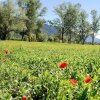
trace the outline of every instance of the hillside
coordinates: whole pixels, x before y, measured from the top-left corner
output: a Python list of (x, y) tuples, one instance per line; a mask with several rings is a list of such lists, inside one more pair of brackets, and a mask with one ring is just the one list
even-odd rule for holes
[(54, 34), (58, 33), (57, 32), (57, 29), (55, 27), (45, 24), (44, 23), (43, 31), (49, 35)]

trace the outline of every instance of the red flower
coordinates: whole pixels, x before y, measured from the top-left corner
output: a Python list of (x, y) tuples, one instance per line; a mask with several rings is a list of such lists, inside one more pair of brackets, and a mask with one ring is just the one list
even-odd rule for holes
[(65, 62), (61, 62), (63, 63), (60, 63), (60, 68), (65, 68), (69, 65)]
[(91, 77), (92, 76), (88, 75), (85, 80), (86, 83), (90, 83), (91, 81)]
[(4, 53), (7, 54), (10, 52), (8, 50), (4, 50)]
[(29, 100), (24, 96), (23, 95), (22, 100)]
[(70, 78), (70, 83), (74, 85), (77, 85), (77, 80), (71, 79)]

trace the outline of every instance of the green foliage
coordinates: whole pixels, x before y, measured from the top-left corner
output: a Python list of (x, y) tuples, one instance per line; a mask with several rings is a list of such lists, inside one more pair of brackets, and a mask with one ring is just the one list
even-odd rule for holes
[(44, 32), (43, 31), (43, 29), (44, 21), (40, 19), (39, 18), (37, 22), (37, 26), (36, 30), (35, 30), (37, 34)]
[(58, 19), (54, 20), (54, 23), (51, 23), (57, 27), (57, 30), (58, 28), (61, 35), (62, 33), (62, 42), (63, 40), (63, 34), (66, 34), (68, 36), (68, 40), (70, 40), (67, 42), (71, 43), (71, 41), (73, 33), (75, 33), (77, 29), (77, 24), (79, 19), (78, 18), (80, 10), (81, 5), (79, 4), (73, 4), (69, 2), (70, 3), (63, 3), (59, 5), (59, 6), (55, 8), (55, 13), (60, 17)]
[(44, 42), (48, 40), (48, 36), (47, 33), (39, 33), (41, 34), (37, 34), (37, 40), (40, 42)]
[(16, 0), (16, 5), (18, 2), (17, 8), (16, 6), (12, 0), (5, 0), (5, 1), (0, 3), (0, 39), (5, 40), (6, 40), (8, 35), (9, 35), (10, 32), (14, 31), (16, 33), (20, 33), (21, 37), (22, 35), (22, 41), (25, 34), (26, 36), (29, 33), (41, 33), (42, 31), (44, 22), (42, 16), (46, 13), (46, 9), (45, 7), (41, 9), (40, 10), (41, 6), (40, 0)]
[(89, 34), (90, 30), (90, 26), (91, 27), (89, 22), (87, 20), (87, 14), (85, 10), (83, 10), (80, 12), (79, 19), (79, 28), (80, 40), (83, 45), (84, 43), (86, 38)]
[(24, 35), (23, 40), (25, 41), (29, 41), (29, 37), (26, 35)]
[(92, 33), (92, 44), (94, 44), (94, 40), (95, 36), (100, 29), (100, 17), (97, 12), (96, 10), (92, 10), (91, 12), (92, 18), (92, 23), (91, 27)]
[(48, 39), (48, 41), (53, 42), (54, 40), (54, 36), (49, 36)]
[(55, 42), (60, 42), (60, 39), (59, 38), (55, 36), (54, 39)]
[[(100, 74), (100, 55), (98, 55), (100, 50), (100, 46), (98, 45), (94, 46), (88, 45), (75, 45), (71, 44), (71, 45), (67, 44), (53, 43), (39, 43), (33, 42), (11, 41), (0, 41), (0, 81), (1, 79), (0, 86), (0, 99), (3, 100), (11, 100), (9, 99), (17, 100), (21, 100), (22, 97), (25, 96), (30, 100), (87, 100), (85, 99), (92, 100), (99, 100), (100, 82), (99, 76)], [(60, 70), (59, 65), (62, 61), (66, 61), (68, 63), (68, 67), (65, 69), (61, 69)], [(87, 74), (90, 74), (92, 78), (91, 83), (86, 84), (84, 80), (86, 79)], [(79, 83), (75, 86), (70, 83), (70, 79), (71, 77), (75, 78), (78, 82)], [(6, 49), (9, 50), (9, 54), (6, 54), (2, 51)]]
[[(46, 12), (46, 8), (45, 7), (41, 9), (40, 10), (41, 6), (40, 0), (21, 0), (23, 1), (18, 0), (19, 9), (20, 7), (22, 9), (21, 14), (23, 10), (24, 14), (25, 12), (26, 19), (24, 20), (27, 30), (28, 33), (41, 33), (42, 31), (43, 25), (43, 21), (42, 17)], [(41, 17), (41, 20), (38, 18)]]
[(97, 12), (96, 10), (92, 10), (91, 12), (92, 18), (92, 28), (91, 26), (93, 33), (97, 33), (100, 28), (100, 17)]
[(10, 0), (8, 0), (3, 3), (0, 3), (0, 32), (1, 36), (0, 37), (2, 40), (6, 40), (7, 38), (7, 34), (10, 32), (14, 31), (14, 23), (15, 25), (14, 18), (15, 20), (14, 15), (16, 15), (16, 11), (15, 13), (16, 10), (12, 1)]
[(29, 41), (36, 41), (36, 34), (30, 33), (28, 35)]
[(9, 40), (13, 38), (14, 32), (9, 32), (7, 35), (7, 40)]
[(67, 43), (68, 41), (69, 40), (65, 37), (64, 36), (63, 43)]

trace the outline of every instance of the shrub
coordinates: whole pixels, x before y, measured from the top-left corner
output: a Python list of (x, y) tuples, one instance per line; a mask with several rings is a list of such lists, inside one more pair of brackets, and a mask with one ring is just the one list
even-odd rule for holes
[(59, 38), (58, 37), (54, 37), (54, 42), (60, 42)]
[(48, 41), (53, 42), (54, 41), (54, 37), (52, 36), (51, 35), (48, 39)]
[(36, 41), (36, 34), (31, 33), (28, 35), (29, 41)]
[(23, 39), (24, 41), (28, 41), (29, 39), (27, 35), (24, 35)]
[(9, 40), (13, 38), (14, 32), (9, 32), (7, 35), (7, 40)]
[(48, 35), (45, 33), (41, 33), (37, 35), (37, 40), (40, 42), (44, 42), (48, 40)]
[(63, 42), (66, 43), (68, 41), (66, 37), (64, 37)]

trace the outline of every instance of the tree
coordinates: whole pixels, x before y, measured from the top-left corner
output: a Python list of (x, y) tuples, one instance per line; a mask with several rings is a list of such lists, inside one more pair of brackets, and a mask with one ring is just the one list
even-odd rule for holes
[(7, 34), (8, 34), (13, 31), (15, 30), (15, 25), (14, 27), (15, 21), (14, 22), (15, 16), (15, 10), (14, 5), (12, 1), (13, 0), (6, 0), (5, 2), (1, 3), (0, 8), (0, 35), (1, 33), (0, 37), (2, 40), (6, 40), (7, 38)]
[(80, 13), (79, 18), (79, 34), (81, 43), (84, 44), (86, 39), (88, 36), (90, 29), (90, 25), (88, 21), (87, 20), (87, 14), (83, 9)]
[(59, 5), (59, 6), (55, 8), (55, 13), (58, 15), (59, 19), (57, 19), (56, 24), (57, 22), (59, 23), (55, 25), (58, 25), (58, 27), (62, 35), (62, 43), (63, 41), (64, 38), (63, 37), (65, 32), (68, 37), (68, 42), (71, 43), (71, 42), (73, 31), (75, 32), (77, 24), (78, 15), (80, 10), (81, 5), (80, 4), (76, 4), (74, 5), (69, 2), (70, 3), (63, 3)]
[(97, 15), (97, 11), (96, 10), (92, 10), (91, 12), (92, 18), (92, 23), (91, 27), (92, 31), (92, 44), (94, 44), (94, 40), (95, 36), (100, 29), (100, 16)]
[[(57, 6), (54, 10), (57, 15), (58, 15), (59, 19), (54, 20), (54, 21), (56, 28), (59, 28), (57, 29), (61, 32), (62, 36), (62, 44), (63, 42), (63, 38), (65, 31), (65, 17), (67, 10), (68, 6), (67, 8), (68, 5), (65, 3), (60, 4), (58, 7)], [(58, 26), (57, 27), (57, 25), (58, 25)]]
[(44, 22), (42, 18), (41, 18), (46, 12), (46, 8), (45, 7), (40, 10), (41, 5), (40, 0), (18, 0), (18, 4), (20, 8), (21, 7), (24, 11), (26, 16), (27, 17), (25, 21), (26, 29), (27, 29), (26, 32), (27, 34), (40, 32), (41, 34), (41, 28), (43, 28), (43, 22)]
[(17, 13), (15, 19), (16, 33), (19, 33), (22, 37), (22, 41), (24, 36), (25, 35), (27, 34), (27, 32), (26, 22), (27, 18), (25, 12), (22, 8), (18, 7), (17, 9)]
[(81, 5), (80, 4), (76, 4), (74, 5), (70, 3), (69, 2), (68, 7), (65, 18), (65, 23), (66, 33), (68, 37), (68, 41), (70, 44), (72, 40), (72, 36), (76, 33), (77, 29), (77, 24), (79, 19), (77, 18), (79, 18), (79, 14)]

